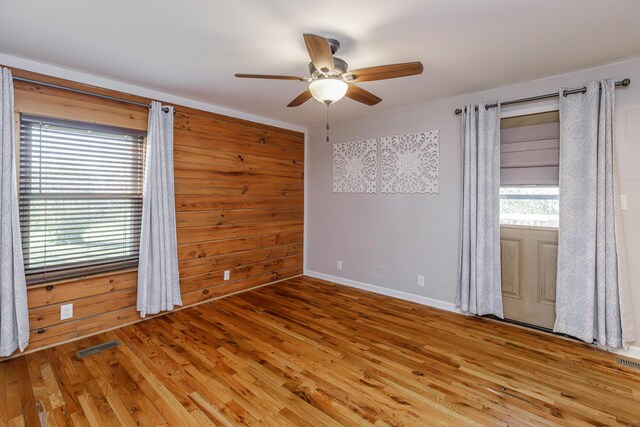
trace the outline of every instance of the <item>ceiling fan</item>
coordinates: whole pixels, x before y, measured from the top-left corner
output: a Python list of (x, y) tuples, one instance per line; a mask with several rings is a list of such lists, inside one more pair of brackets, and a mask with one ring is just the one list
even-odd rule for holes
[(297, 107), (313, 97), (328, 106), (346, 97), (370, 106), (378, 104), (382, 99), (371, 93), (353, 84), (353, 82), (365, 82), (403, 77), (421, 74), (424, 68), (420, 61), (378, 66), (349, 71), (347, 63), (343, 60), (333, 56), (341, 46), (337, 40), (312, 34), (304, 34), (305, 43), (311, 59), (309, 66), (310, 77), (303, 77), (276, 75), (244, 74), (235, 74), (236, 77), (243, 78), (273, 79), (282, 80), (296, 80), (310, 83), (308, 88), (287, 105), (287, 107)]

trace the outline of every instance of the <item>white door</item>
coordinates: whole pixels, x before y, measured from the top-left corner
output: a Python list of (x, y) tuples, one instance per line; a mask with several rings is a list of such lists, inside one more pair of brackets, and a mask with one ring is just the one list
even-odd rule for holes
[(506, 318), (549, 329), (553, 328), (555, 316), (556, 276), (558, 237), (557, 229), (501, 226), (501, 259), (502, 289), (504, 314)]
[(555, 322), (555, 308), (559, 202), (558, 185), (559, 145), (559, 130), (558, 111), (503, 119), (501, 123), (501, 181), (500, 198), (502, 294), (505, 318), (550, 329)]

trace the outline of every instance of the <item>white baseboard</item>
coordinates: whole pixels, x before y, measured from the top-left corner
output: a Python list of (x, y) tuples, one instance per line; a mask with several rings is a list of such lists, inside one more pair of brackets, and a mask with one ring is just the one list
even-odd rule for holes
[(627, 350), (622, 349), (615, 351), (615, 353), (621, 356), (622, 356), (635, 359), (640, 360), (640, 346), (636, 345), (632, 346), (629, 346), (631, 347)]
[(427, 306), (458, 313), (460, 312), (453, 303), (413, 294), (388, 288), (357, 281), (314, 271), (309, 270), (305, 270), (303, 274), (311, 277), (336, 283), (343, 285), (368, 291), (404, 300), (413, 302)]
[[(453, 303), (413, 294), (384, 287), (370, 284), (327, 274), (305, 269), (303, 274), (307, 276), (336, 283), (343, 285), (368, 291), (428, 306), (456, 313), (461, 313)], [(619, 350), (613, 352), (616, 354), (626, 357), (640, 360), (640, 346), (632, 346), (627, 350)]]

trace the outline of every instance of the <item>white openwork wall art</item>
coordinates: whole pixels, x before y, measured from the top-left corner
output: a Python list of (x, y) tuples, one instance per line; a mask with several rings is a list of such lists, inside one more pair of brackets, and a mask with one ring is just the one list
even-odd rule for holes
[(439, 132), (437, 129), (423, 132), (381, 137), (381, 193), (439, 193)]
[(377, 169), (377, 144), (375, 139), (370, 139), (334, 144), (333, 147), (333, 192), (342, 193), (376, 193)]

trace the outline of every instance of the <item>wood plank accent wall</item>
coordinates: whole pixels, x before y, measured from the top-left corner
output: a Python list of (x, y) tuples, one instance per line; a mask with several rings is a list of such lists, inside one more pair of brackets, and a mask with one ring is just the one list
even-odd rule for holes
[[(176, 106), (174, 133), (174, 162), (179, 266), (183, 304), (187, 306), (301, 274), (303, 253), (304, 137), (301, 133), (184, 107)], [(140, 320), (136, 305), (137, 270), (128, 270), (33, 286), (28, 289), (31, 336), (29, 351), (93, 334)], [(139, 129), (147, 128), (147, 108), (22, 82), (15, 82), (16, 113), (25, 113)], [(148, 99), (14, 69), (14, 75), (147, 103)], [(60, 321), (60, 304), (74, 303), (74, 318)], [(231, 280), (223, 281), (224, 270), (231, 270)]]

